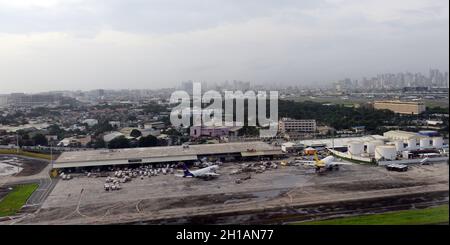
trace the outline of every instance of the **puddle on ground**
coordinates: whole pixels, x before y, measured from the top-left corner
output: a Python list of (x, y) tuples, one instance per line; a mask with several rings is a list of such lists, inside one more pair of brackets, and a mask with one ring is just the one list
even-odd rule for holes
[(2, 162), (0, 162), (0, 176), (7, 176), (16, 174), (22, 171), (23, 168), (8, 163)]

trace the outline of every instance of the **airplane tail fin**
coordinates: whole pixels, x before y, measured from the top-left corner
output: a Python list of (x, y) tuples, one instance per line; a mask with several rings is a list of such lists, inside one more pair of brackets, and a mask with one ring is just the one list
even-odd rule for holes
[(194, 177), (193, 175), (189, 170), (185, 164), (184, 163), (182, 167), (183, 167), (184, 176), (182, 177)]
[(314, 159), (317, 164), (319, 161), (320, 161), (318, 157), (317, 152), (315, 152), (314, 155)]

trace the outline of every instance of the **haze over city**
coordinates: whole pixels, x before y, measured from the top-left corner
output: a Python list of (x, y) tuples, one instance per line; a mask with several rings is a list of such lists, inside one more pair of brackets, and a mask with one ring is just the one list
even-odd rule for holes
[(278, 1), (252, 0), (246, 1), (222, 0), (210, 1), (152, 0), (148, 1), (134, 0), (126, 1), (97, 0), (93, 1), (73, 0), (68, 1), (52, 0), (41, 1), (27, 0), (8, 1), (0, 0), (0, 93), (23, 92), (31, 93), (53, 90), (85, 90), (101, 88), (114, 89), (148, 89), (175, 86), (185, 80), (220, 82), (228, 80), (239, 80), (265, 84), (275, 83), (289, 85), (297, 85), (332, 82), (348, 77), (355, 79), (380, 73), (415, 72), (427, 73), (430, 68), (449, 70), (449, 2), (445, 0), (400, 0), (396, 1), (378, 0), (312, 0), (298, 1), (282, 0)]
[[(342, 239), (346, 243), (370, 239), (381, 244), (394, 241), (428, 243), (447, 235), (449, 220), (449, 77), (449, 0), (0, 0), (0, 227), (49, 225), (72, 226), (121, 225), (147, 227), (143, 230), (108, 233), (90, 228), (85, 232), (52, 232), (52, 241), (86, 242), (86, 233), (94, 233), (102, 245), (108, 239), (138, 244), (144, 238), (149, 241), (213, 243), (217, 241), (278, 243), (277, 239), (316, 242)], [(20, 228), (33, 245), (48, 237), (38, 230), (35, 235)], [(367, 233), (353, 226), (372, 226)], [(422, 232), (417, 229), (433, 225)]]

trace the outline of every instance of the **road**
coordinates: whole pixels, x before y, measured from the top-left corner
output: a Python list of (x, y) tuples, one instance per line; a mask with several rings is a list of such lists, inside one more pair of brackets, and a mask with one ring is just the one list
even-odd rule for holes
[(5, 185), (10, 186), (11, 186), (23, 184), (30, 184), (35, 183), (39, 185), (38, 189), (35, 191), (33, 193), (27, 201), (25, 207), (38, 206), (42, 205), (42, 204), (51, 191), (55, 186), (57, 182), (57, 179), (45, 178), (38, 178), (34, 179), (29, 179), (11, 182), (9, 182)]
[(48, 163), (46, 167), (42, 169), (39, 173), (33, 175), (27, 176), (1, 176), (0, 179), (0, 187), (6, 185), (10, 185), (10, 183), (20, 182), (24, 182), (32, 180), (36, 182), (32, 182), (34, 183), (39, 183), (40, 178), (41, 179), (45, 179), (50, 178), (49, 173), (52, 167), (50, 163), (50, 161), (41, 159), (28, 157), (24, 156), (10, 155), (1, 155), (3, 156), (7, 156), (20, 158), (34, 160)]
[[(28, 184), (35, 183), (39, 185), (38, 189), (33, 193), (27, 201), (26, 205), (23, 207), (35, 207), (39, 208), (56, 185), (57, 181), (56, 179), (50, 179), (49, 173), (51, 169), (51, 165), (49, 164), (37, 174), (29, 176), (4, 176), (0, 178), (0, 186), (12, 186), (20, 184)], [(27, 159), (34, 159), (29, 157), (28, 157), (22, 157)], [(41, 161), (43, 159), (35, 159)], [(13, 156), (16, 157), (21, 157), (23, 156)]]

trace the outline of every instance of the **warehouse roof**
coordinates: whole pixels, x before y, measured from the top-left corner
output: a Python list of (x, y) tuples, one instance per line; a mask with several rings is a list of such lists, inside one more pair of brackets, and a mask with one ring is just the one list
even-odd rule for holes
[(55, 168), (58, 164), (71, 163), (83, 163), (90, 162), (123, 160), (138, 159), (143, 159), (147, 162), (152, 161), (149, 159), (157, 159), (163, 161), (169, 159), (178, 159), (178, 157), (195, 156), (195, 157), (204, 155), (225, 154), (248, 152), (261, 152), (261, 155), (266, 155), (267, 151), (273, 154), (281, 154), (281, 149), (262, 142), (242, 142), (238, 143), (215, 144), (193, 145), (189, 145), (188, 147), (178, 146), (155, 147), (145, 148), (133, 148), (110, 150), (98, 150), (74, 152), (63, 152), (55, 162)]
[(418, 134), (418, 133), (406, 131), (397, 130), (393, 130), (391, 131), (385, 132), (384, 135), (385, 137), (396, 140), (398, 139), (402, 140), (413, 139), (419, 139), (424, 137)]

